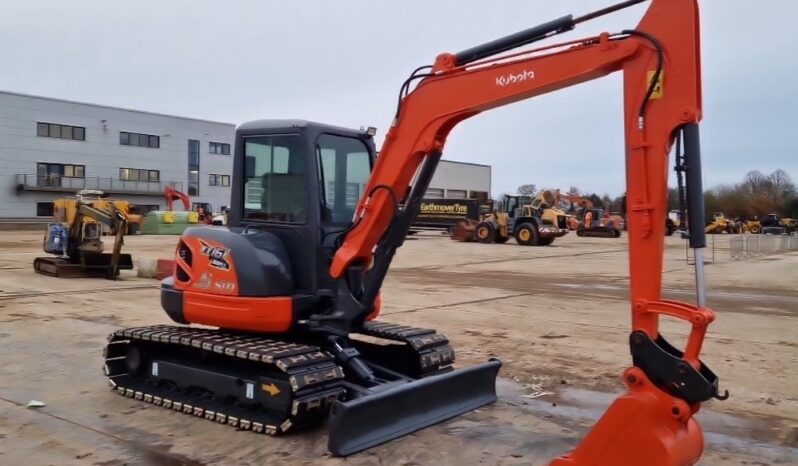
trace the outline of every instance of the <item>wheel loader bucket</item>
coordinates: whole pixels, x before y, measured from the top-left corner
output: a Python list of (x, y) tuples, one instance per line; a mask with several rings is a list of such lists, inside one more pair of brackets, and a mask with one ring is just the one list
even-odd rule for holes
[(330, 417), (329, 450), (335, 456), (346, 456), (408, 434), (491, 403), (497, 400), (495, 385), (501, 362), (495, 358), (486, 363), (420, 379), (370, 395), (344, 402), (336, 401), (332, 407)]
[(473, 241), (475, 228), (477, 223), (472, 220), (466, 220), (458, 223), (454, 228), (451, 234), (451, 239), (463, 242)]

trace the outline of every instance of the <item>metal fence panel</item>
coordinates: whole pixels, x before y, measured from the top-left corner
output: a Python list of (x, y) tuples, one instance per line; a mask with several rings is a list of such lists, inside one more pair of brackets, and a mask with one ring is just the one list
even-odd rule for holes
[(730, 254), (732, 260), (741, 260), (769, 255), (798, 251), (798, 236), (794, 233), (789, 235), (772, 235), (752, 234), (740, 235), (730, 238)]

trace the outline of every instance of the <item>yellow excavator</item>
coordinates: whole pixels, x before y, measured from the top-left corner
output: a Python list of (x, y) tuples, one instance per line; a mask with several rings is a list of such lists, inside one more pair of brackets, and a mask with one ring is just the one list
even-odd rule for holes
[[(43, 252), (55, 255), (51, 257), (38, 257), (34, 259), (34, 271), (44, 275), (67, 278), (88, 277), (104, 277), (110, 279), (117, 279), (120, 270), (129, 270), (133, 268), (132, 258), (130, 254), (121, 254), (123, 239), (128, 227), (128, 216), (123, 209), (110, 201), (96, 204), (102, 193), (98, 191), (83, 190), (79, 192), (73, 202), (68, 204), (62, 203), (57, 206), (54, 212), (54, 222), (49, 224), (43, 242)], [(114, 233), (114, 243), (111, 253), (103, 253), (104, 245), (102, 238), (104, 226)]]

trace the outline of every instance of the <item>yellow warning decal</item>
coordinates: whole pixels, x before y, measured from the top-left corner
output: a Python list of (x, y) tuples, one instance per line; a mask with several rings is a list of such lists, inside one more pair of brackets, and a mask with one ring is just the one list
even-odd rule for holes
[[(650, 96), (650, 99), (659, 99), (663, 97), (663, 77), (665, 71), (661, 70), (657, 78), (657, 82)], [(648, 85), (646, 85), (650, 87), (656, 73), (656, 71), (649, 71), (647, 77), (647, 81)]]

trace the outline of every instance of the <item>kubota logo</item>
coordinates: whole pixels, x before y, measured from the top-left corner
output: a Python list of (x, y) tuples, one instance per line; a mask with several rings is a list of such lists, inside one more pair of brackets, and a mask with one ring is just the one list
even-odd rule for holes
[(534, 79), (535, 75), (534, 71), (525, 70), (521, 72), (516, 74), (510, 74), (499, 76), (495, 78), (495, 84), (501, 87), (525, 81), (529, 79)]

